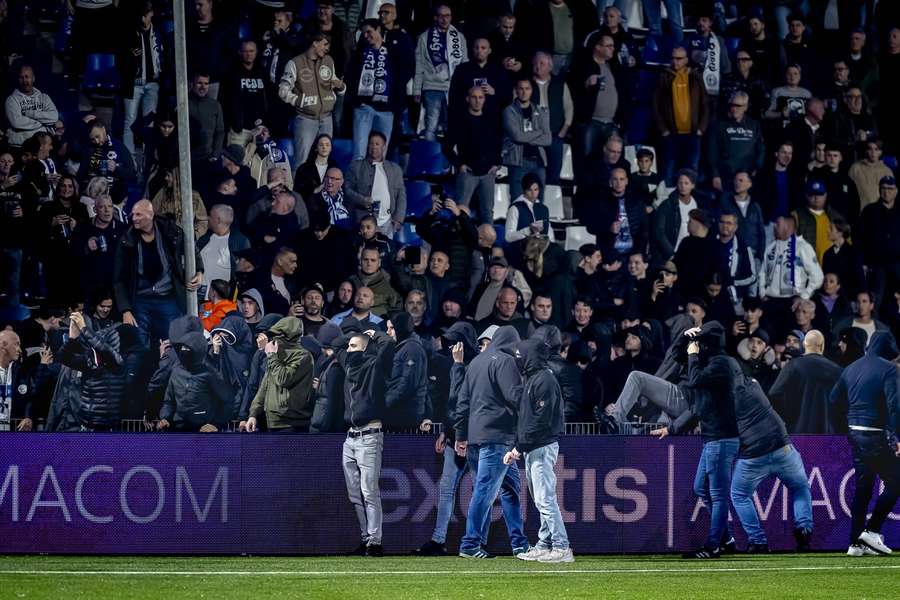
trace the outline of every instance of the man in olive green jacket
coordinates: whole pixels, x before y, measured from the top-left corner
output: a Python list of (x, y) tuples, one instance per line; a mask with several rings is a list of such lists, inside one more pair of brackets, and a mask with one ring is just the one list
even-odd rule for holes
[(264, 411), (269, 431), (292, 430), (298, 432), (308, 432), (313, 406), (311, 400), (311, 392), (313, 372), (313, 359), (311, 354), (299, 344), (304, 330), (302, 321), (295, 317), (285, 317), (276, 323), (267, 333), (269, 340), (264, 349), (266, 356), (266, 371), (256, 395), (251, 405), (247, 425), (248, 431), (252, 432), (257, 430), (257, 421)]

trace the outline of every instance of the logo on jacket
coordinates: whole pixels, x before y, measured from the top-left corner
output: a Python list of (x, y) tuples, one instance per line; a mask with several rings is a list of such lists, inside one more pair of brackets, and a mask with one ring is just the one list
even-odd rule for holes
[(330, 80), (332, 77), (332, 70), (330, 66), (326, 65), (321, 65), (318, 72), (319, 74), (319, 78), (323, 80)]
[(25, 395), (28, 391), (28, 387), (24, 384), (20, 384), (17, 388), (17, 392), (21, 395)]

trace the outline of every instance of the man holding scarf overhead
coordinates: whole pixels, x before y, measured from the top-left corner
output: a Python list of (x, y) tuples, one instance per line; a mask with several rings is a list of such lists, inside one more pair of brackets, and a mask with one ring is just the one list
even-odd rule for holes
[(435, 24), (419, 36), (416, 52), (416, 70), (413, 89), (416, 101), (424, 103), (425, 139), (434, 141), (439, 126), (446, 131), (447, 123), (448, 95), (452, 76), (457, 66), (469, 60), (465, 37), (457, 28), (451, 25), (452, 17), (451, 9), (445, 5), (440, 5), (435, 8)]
[(366, 19), (361, 26), (362, 49), (356, 55), (347, 74), (346, 82), (351, 88), (351, 96), (354, 100), (353, 121), (353, 160), (364, 159), (367, 150), (369, 135), (372, 131), (380, 131), (390, 143), (395, 111), (399, 111), (405, 98), (405, 81), (400, 71), (400, 59), (391, 55), (389, 48), (385, 43), (383, 24), (376, 19)]

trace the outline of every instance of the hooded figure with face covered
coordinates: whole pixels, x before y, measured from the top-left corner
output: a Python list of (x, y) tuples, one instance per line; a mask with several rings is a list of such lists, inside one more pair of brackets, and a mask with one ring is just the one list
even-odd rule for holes
[(269, 431), (285, 430), (308, 431), (312, 412), (311, 396), (313, 369), (313, 361), (311, 353), (301, 346), (300, 342), (303, 332), (302, 321), (295, 317), (284, 317), (265, 333), (269, 340), (263, 350), (266, 355), (266, 370), (259, 388), (251, 404), (247, 424), (248, 431), (256, 431), (258, 419), (265, 415)]
[(207, 354), (207, 341), (202, 333), (192, 331), (173, 344), (177, 362), (170, 376), (160, 413), (159, 429), (165, 429), (171, 426), (180, 431), (194, 431), (209, 432), (223, 429), (231, 420), (234, 410), (235, 392), (216, 370)]
[(160, 357), (158, 367), (150, 379), (148, 386), (148, 395), (145, 410), (145, 419), (153, 420), (157, 417), (165, 394), (172, 371), (178, 362), (173, 345), (180, 341), (188, 334), (194, 332), (203, 332), (203, 326), (201, 320), (195, 316), (183, 316), (171, 321), (168, 332), (168, 340), (160, 340)]
[(391, 318), (390, 322), (393, 326), (393, 336), (397, 343), (395, 347), (390, 376), (387, 383), (385, 398), (384, 425), (390, 429), (406, 429), (416, 427), (423, 421), (428, 401), (428, 359), (420, 338), (414, 331), (414, 326), (411, 316), (407, 313), (399, 313)]
[(583, 372), (575, 363), (563, 359), (560, 355), (562, 341), (560, 329), (553, 325), (543, 325), (535, 330), (532, 338), (539, 339), (549, 346), (548, 366), (555, 376), (561, 388), (565, 418), (566, 422), (583, 422), (590, 419), (592, 399), (584, 397)]

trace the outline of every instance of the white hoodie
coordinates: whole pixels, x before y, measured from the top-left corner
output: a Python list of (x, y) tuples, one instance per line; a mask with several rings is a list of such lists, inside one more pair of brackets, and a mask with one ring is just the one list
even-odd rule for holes
[(35, 133), (42, 131), (49, 131), (59, 118), (58, 110), (50, 97), (33, 87), (32, 95), (27, 95), (16, 89), (7, 99), (5, 105), (5, 113), (10, 126), (7, 132), (8, 139), (10, 146), (20, 146)]
[[(759, 296), (774, 298), (789, 298), (797, 295), (807, 300), (821, 286), (824, 278), (823, 272), (817, 261), (815, 249), (800, 236), (793, 236), (796, 240), (793, 265), (790, 259), (790, 240), (775, 240), (766, 248), (759, 277)], [(793, 286), (791, 282), (793, 270)]]

